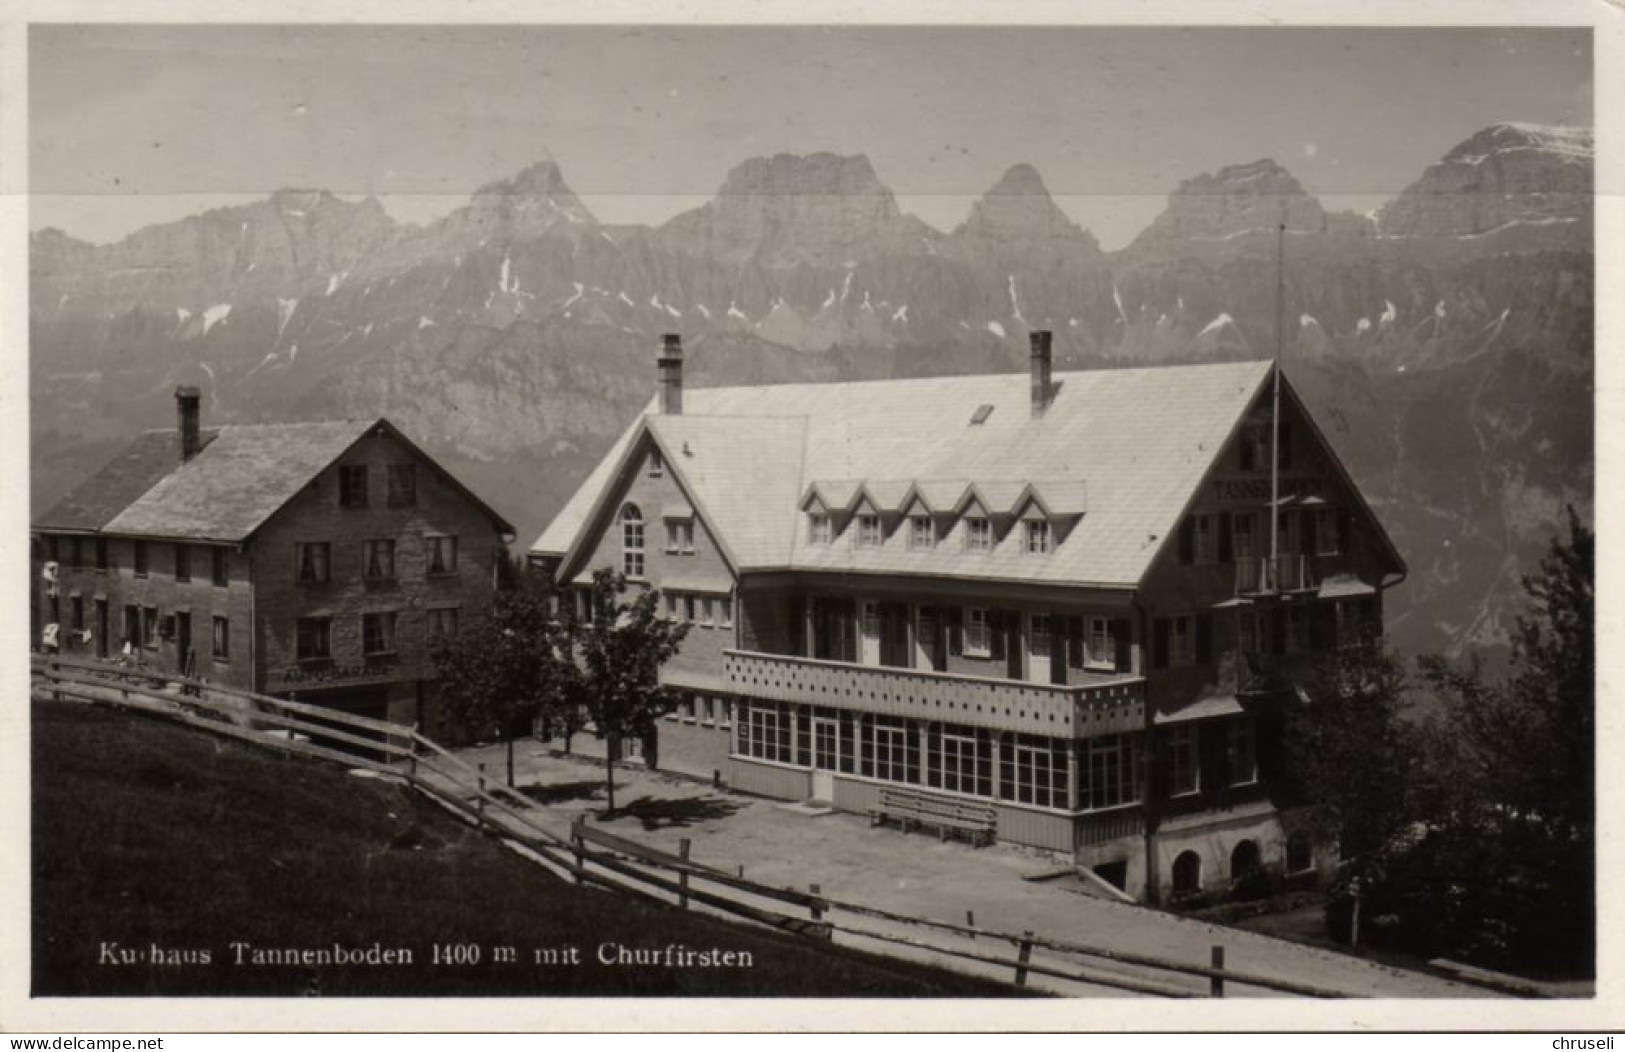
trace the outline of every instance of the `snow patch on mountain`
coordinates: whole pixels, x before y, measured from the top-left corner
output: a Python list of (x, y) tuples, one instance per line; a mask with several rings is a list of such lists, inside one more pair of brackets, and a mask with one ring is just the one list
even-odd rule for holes
[(1199, 336), (1206, 335), (1219, 331), (1226, 326), (1230, 326), (1234, 324), (1233, 318), (1227, 313), (1221, 313), (1211, 321), (1202, 329), (1198, 333)]
[(296, 309), (298, 304), (298, 298), (285, 299), (278, 296), (277, 300), (279, 315), (279, 321), (277, 335), (279, 339)]
[(907, 314), (908, 308), (907, 304), (902, 304), (893, 314), (891, 320), (894, 322), (901, 322), (906, 324), (908, 321)]
[(582, 298), (585, 292), (585, 287), (583, 283), (579, 282), (572, 282), (575, 290), (572, 296), (561, 305), (562, 308), (567, 308)]
[(203, 312), (203, 334), (205, 335), (217, 324), (224, 322), (231, 312), (232, 308), (231, 304), (221, 304), (209, 308)]
[(418, 321), (417, 328), (419, 330), (437, 325), (435, 321), (426, 316), (420, 316)]
[[(1120, 293), (1114, 280), (1112, 287), (1112, 295), (1121, 322), (1126, 325), (1129, 323)], [(1183, 310), (1183, 303), (1181, 299), (1180, 306)]]
[(1016, 280), (1013, 274), (1007, 275), (1008, 283), (1008, 292), (1011, 303), (1012, 315), (1013, 319), (1025, 325), (1026, 321), (1022, 314), (1017, 291)]
[(989, 321), (986, 326), (987, 330), (994, 335), (1002, 339), (1006, 337), (1006, 331), (1002, 325), (997, 321)]
[(1356, 324), (1356, 333), (1359, 334), (1367, 332), (1371, 329), (1371, 323), (1369, 319), (1365, 317), (1361, 317)]
[(712, 314), (705, 304), (696, 302), (695, 307), (707, 321), (712, 318)]
[(1391, 300), (1384, 300), (1385, 308), (1379, 319), (1379, 324), (1387, 325), (1395, 322), (1397, 318), (1397, 310)]
[(731, 301), (727, 312), (727, 316), (749, 321), (748, 316), (738, 309), (735, 301)]
[(1314, 326), (1319, 327), (1319, 323), (1317, 319), (1308, 313), (1305, 313), (1300, 316), (1300, 327), (1305, 327)]

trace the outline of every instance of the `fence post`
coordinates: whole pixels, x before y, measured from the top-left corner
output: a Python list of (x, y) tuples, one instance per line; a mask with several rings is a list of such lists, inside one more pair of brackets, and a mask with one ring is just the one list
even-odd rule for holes
[[(688, 909), (689, 873), (685, 868), (678, 872), (679, 894), (679, 906), (684, 910)], [(687, 837), (679, 839), (679, 856), (685, 863), (690, 859), (691, 841)]]
[(1028, 978), (1028, 972), (1026, 965), (1030, 963), (1033, 945), (1032, 939), (1033, 931), (1025, 931), (1019, 947), (1018, 960), (1015, 976), (1015, 984), (1019, 986), (1025, 986)]
[(575, 859), (576, 869), (576, 880), (578, 884), (584, 883), (584, 875), (585, 855), (582, 831), (584, 816), (579, 814), (572, 820), (571, 832), (572, 847)]
[(416, 755), (418, 747), (418, 723), (414, 722), (411, 726), (407, 741), (409, 746), (408, 767), (408, 780), (415, 780), (417, 763)]
[[(1213, 969), (1222, 972), (1224, 968), (1225, 952), (1222, 945), (1213, 945), (1211, 952), (1211, 964)], [(1219, 998), (1224, 998), (1224, 980), (1222, 975), (1215, 975), (1210, 978), (1210, 997)]]
[[(976, 925), (974, 915), (974, 911), (967, 909), (966, 914), (966, 923), (968, 928), (975, 929)], [(969, 935), (970, 939), (975, 940), (976, 934), (974, 930)]]
[[(821, 921), (822, 917), (822, 910), (815, 902), (809, 905), (811, 919), (815, 922)], [(821, 896), (821, 886), (817, 883), (813, 883), (809, 885), (812, 896)]]
[[(53, 660), (47, 662), (47, 677), (53, 684), (51, 695), (54, 702), (58, 702), (62, 700), (60, 691), (61, 671), (60, 661)], [(126, 690), (125, 697), (127, 701), (128, 695)]]
[(483, 762), (478, 764), (478, 779), (477, 812), (480, 822), (484, 824), (485, 814), (485, 797), (486, 783), (485, 770), (486, 766)]

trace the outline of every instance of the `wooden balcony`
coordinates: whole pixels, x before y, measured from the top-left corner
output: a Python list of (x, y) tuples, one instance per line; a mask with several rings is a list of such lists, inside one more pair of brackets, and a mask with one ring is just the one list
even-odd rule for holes
[(1236, 561), (1235, 595), (1249, 596), (1314, 591), (1319, 587), (1320, 579), (1316, 556), (1295, 554), (1289, 555), (1239, 557)]
[(1082, 738), (1141, 730), (1144, 722), (1144, 679), (1136, 676), (1121, 676), (1081, 685), (1047, 685), (882, 666), (867, 666), (751, 651), (729, 649), (724, 652), (723, 680), (727, 689), (747, 697), (1054, 737)]

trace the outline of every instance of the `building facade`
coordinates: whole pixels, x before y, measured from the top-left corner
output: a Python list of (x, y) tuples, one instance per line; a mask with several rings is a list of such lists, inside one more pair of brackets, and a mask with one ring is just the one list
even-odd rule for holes
[(121, 662), (420, 726), (432, 736), (447, 730), (426, 686), (434, 675), (430, 653), (434, 640), (489, 616), (497, 566), (513, 528), (385, 420), (200, 428), (196, 389), (177, 391), (180, 427), (145, 434), (35, 522), (37, 646)]
[(1336, 847), (1311, 840), (1281, 786), (1277, 728), (1294, 666), (1380, 631), (1382, 593), (1405, 573), (1400, 556), (1286, 380), (1267, 361), (1051, 374), (1048, 333), (1034, 333), (1031, 374), (683, 391), (681, 343), (669, 336), (659, 358), (660, 391), (535, 544), (531, 556), (577, 586), (603, 565), (661, 593), (667, 615), (695, 626), (662, 676), (685, 700), (661, 728), (659, 756), (759, 794), (869, 812), (888, 785), (993, 807), (998, 839), (1070, 854), (1079, 866), (1140, 897), (1164, 898), (1215, 890), (1261, 868), (1304, 874), (1333, 861)]

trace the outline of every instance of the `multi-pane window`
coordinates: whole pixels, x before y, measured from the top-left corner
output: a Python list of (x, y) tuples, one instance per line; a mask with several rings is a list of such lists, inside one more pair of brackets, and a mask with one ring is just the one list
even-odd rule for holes
[(991, 747), (988, 731), (951, 725), (931, 733), (928, 738), (927, 781), (930, 786), (950, 791), (988, 797), (992, 796), (991, 775)]
[(1241, 469), (1245, 471), (1267, 471), (1270, 467), (1270, 446), (1271, 428), (1269, 422), (1251, 422), (1244, 427), (1240, 449)]
[(82, 595), (72, 595), (71, 600), (71, 628), (76, 631), (81, 631), (85, 628), (84, 600)]
[(189, 582), (191, 578), (191, 569), (190, 550), (189, 546), (183, 543), (175, 543), (174, 548), (174, 574), (176, 582)]
[(987, 552), (992, 550), (992, 533), (990, 521), (984, 517), (969, 517), (964, 520), (965, 526), (965, 546), (967, 551), (976, 552)]
[(1199, 740), (1197, 727), (1189, 724), (1170, 728), (1167, 733), (1167, 753), (1169, 768), (1169, 795), (1176, 796), (1197, 792), (1200, 788)]
[(390, 508), (413, 507), (417, 505), (416, 464), (390, 464), (387, 469), (387, 503)]
[(1168, 619), (1168, 663), (1170, 667), (1183, 667), (1195, 664), (1195, 648), (1193, 620), (1190, 616), (1179, 616)]
[(988, 611), (984, 608), (970, 608), (965, 611), (964, 632), (964, 650), (967, 655), (986, 657), (990, 651), (990, 632)]
[(628, 503), (624, 506), (621, 512), (623, 551), (623, 573), (626, 577), (640, 579), (644, 577), (645, 572), (644, 521), (640, 510), (636, 505)]
[(331, 658), (330, 618), (324, 617), (307, 617), (298, 619), (296, 625), (296, 659), (301, 660), (321, 660)]
[(767, 703), (755, 701), (741, 701), (736, 722), (736, 748), (739, 753), (752, 758), (786, 763), (793, 762), (793, 749), (790, 714), (782, 703)]
[(1212, 563), (1217, 560), (1217, 550), (1216, 527), (1214, 515), (1193, 515), (1194, 561), (1199, 564)]
[(697, 597), (692, 595), (685, 595), (681, 597), (682, 620), (688, 623), (694, 623), (697, 618)]
[(878, 515), (870, 514), (857, 515), (856, 524), (855, 544), (859, 547), (878, 547), (881, 543), (881, 523)]
[(330, 544), (326, 542), (305, 542), (296, 544), (296, 573), (298, 582), (302, 584), (324, 583), (330, 580)]
[(1244, 717), (1230, 722), (1226, 730), (1226, 749), (1230, 785), (1250, 784), (1257, 779), (1256, 745), (1253, 726), (1250, 719)]
[(396, 631), (397, 613), (390, 611), (363, 614), (363, 652), (368, 655), (393, 654), (396, 649)]
[(445, 641), (455, 637), (458, 631), (458, 609), (454, 607), (430, 607), (426, 612), (427, 635), (430, 641), (435, 642)]
[(698, 623), (709, 628), (714, 624), (714, 602), (712, 597), (708, 596), (699, 597)]
[(1045, 554), (1051, 550), (1051, 532), (1049, 523), (1041, 520), (1029, 520), (1025, 524), (1026, 553), (1031, 554)]
[(1040, 614), (1035, 614), (1030, 617), (1030, 636), (1029, 653), (1034, 656), (1034, 660), (1047, 661), (1047, 655), (1051, 654), (1052, 641), (1051, 636), (1051, 619), (1048, 615)]
[(915, 515), (910, 517), (909, 547), (916, 549), (928, 549), (934, 546), (935, 540), (935, 532), (931, 518), (927, 515)]
[(1102, 617), (1090, 617), (1087, 622), (1088, 627), (1087, 646), (1087, 667), (1098, 668), (1114, 669), (1116, 665), (1116, 644), (1111, 619)]
[(368, 507), (368, 467), (364, 465), (340, 466), (339, 477), (340, 505), (344, 507)]
[(1314, 513), (1316, 548), (1315, 554), (1329, 556), (1342, 555), (1344, 540), (1341, 533), (1342, 518), (1336, 509), (1316, 509)]
[(395, 560), (395, 541), (391, 539), (375, 539), (364, 542), (364, 575), (366, 579), (376, 581), (392, 580), (396, 577)]
[(1234, 512), (1231, 521), (1233, 555), (1238, 559), (1249, 558), (1260, 554), (1256, 533), (1256, 515), (1251, 512)]
[(822, 513), (814, 513), (809, 515), (808, 523), (809, 535), (809, 544), (830, 544), (832, 540), (832, 526), (830, 516)]
[(230, 658), (230, 623), (229, 618), (215, 615), (212, 619), (212, 658), (218, 662), (228, 662)]
[(732, 608), (733, 606), (731, 597), (722, 597), (717, 600), (718, 604), (718, 625), (722, 627), (731, 627), (733, 622)]
[(148, 576), (148, 551), (147, 542), (137, 539), (133, 544), (133, 563), (134, 575), (139, 578), (144, 578)]
[(647, 475), (651, 478), (659, 478), (664, 475), (665, 465), (661, 452), (657, 449), (652, 449), (649, 456)]
[(1086, 809), (1098, 809), (1118, 806), (1136, 801), (1139, 795), (1137, 763), (1133, 737), (1121, 734), (1095, 737), (1087, 740), (1083, 748), (1085, 761), (1083, 765), (1086, 781), (1083, 794), (1083, 804)]
[(1067, 802), (1067, 780), (1066, 741), (1022, 734), (1013, 734), (1006, 737), (1000, 750), (1001, 784), (1000, 798), (1045, 807), (1065, 807)]
[(213, 585), (219, 587), (227, 587), (229, 582), (229, 552), (225, 547), (217, 546), (211, 548), (211, 573)]
[(138, 646), (143, 644), (140, 606), (128, 603), (124, 608), (124, 639), (128, 645)]
[(918, 781), (918, 768), (919, 760), (917, 738), (909, 720), (904, 719), (876, 716), (866, 721), (861, 734), (860, 774), (891, 782), (914, 783)]
[(456, 574), (458, 566), (458, 550), (457, 537), (453, 535), (427, 535), (425, 539), (427, 561), (426, 572), (433, 575)]
[(143, 646), (150, 648), (157, 648), (159, 639), (158, 632), (159, 625), (158, 610), (153, 606), (145, 606), (142, 612), (142, 630)]
[(686, 520), (667, 520), (665, 524), (666, 532), (666, 551), (674, 553), (692, 553), (694, 549), (693, 534), (693, 522)]

